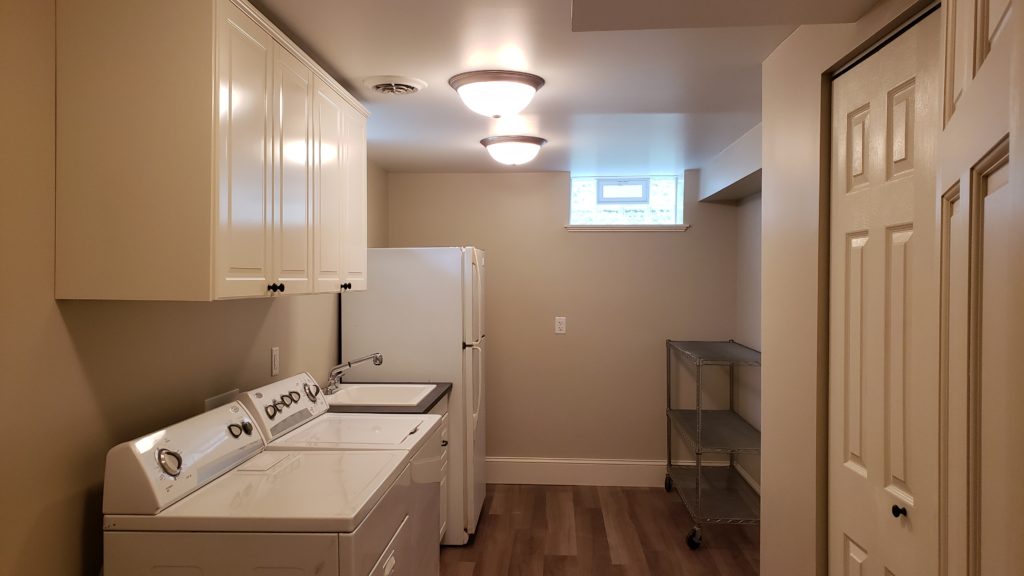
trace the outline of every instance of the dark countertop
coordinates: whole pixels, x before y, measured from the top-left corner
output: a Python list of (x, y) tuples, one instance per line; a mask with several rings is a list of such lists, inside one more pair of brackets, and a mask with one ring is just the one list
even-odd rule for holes
[[(376, 405), (330, 405), (329, 412), (340, 413), (366, 413), (389, 414), (424, 414), (429, 412), (441, 399), (450, 392), (453, 383), (447, 382), (342, 382), (343, 385), (356, 384), (418, 385), (430, 384), (436, 387), (416, 406)], [(326, 396), (328, 403), (330, 403), (330, 396)]]

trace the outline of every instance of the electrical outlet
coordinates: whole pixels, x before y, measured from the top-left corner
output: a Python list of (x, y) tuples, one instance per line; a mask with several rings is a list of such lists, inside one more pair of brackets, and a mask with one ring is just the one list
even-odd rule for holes
[(271, 376), (275, 376), (279, 375), (280, 369), (280, 352), (279, 347), (271, 347)]
[(567, 329), (566, 317), (560, 316), (555, 317), (555, 334), (565, 334)]

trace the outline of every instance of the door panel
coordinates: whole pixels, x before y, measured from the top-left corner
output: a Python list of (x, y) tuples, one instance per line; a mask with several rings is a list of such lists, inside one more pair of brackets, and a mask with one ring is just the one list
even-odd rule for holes
[[(829, 544), (830, 574), (852, 574), (930, 576), (936, 573), (938, 536), (938, 448), (935, 436), (938, 427), (938, 286), (934, 146), (940, 127), (940, 16), (934, 13), (834, 81), (831, 222)], [(907, 509), (906, 517), (894, 518), (893, 505)]]
[(288, 294), (309, 293), (312, 289), (313, 240), (312, 135), (312, 103), (313, 79), (312, 72), (296, 58), (279, 46), (275, 46), (274, 89), (274, 198), (273, 237), (275, 282), (284, 283)]
[(220, 7), (223, 12), (218, 40), (218, 167), (218, 181), (215, 261), (217, 298), (265, 295), (270, 282), (271, 202), (270, 174), (272, 127), (271, 103), (272, 87), (273, 41), (268, 34), (230, 2), (221, 2)]
[(343, 249), (344, 253), (343, 274), (346, 283), (351, 283), (351, 290), (365, 290), (367, 286), (367, 165), (366, 134), (366, 119), (351, 107), (344, 105), (345, 176), (347, 180), (344, 198), (344, 216)]
[(1006, 432), (1020, 413), (1013, 407), (1011, 386), (1020, 384), (1019, 370), (1015, 370), (1014, 351), (1008, 345), (1014, 325), (1021, 320), (1006, 313), (1024, 292), (1024, 287), (1013, 281), (1014, 267), (1021, 265), (1012, 255), (1013, 235), (1019, 223), (1014, 223), (1009, 182), (1009, 143), (1005, 141), (976, 168), (972, 186), (975, 232), (973, 251), (976, 267), (970, 293), (978, 298), (973, 304), (975, 328), (970, 344), (976, 377), (971, 384), (971, 398), (969, 460), (971, 464), (969, 487), (975, 508), (969, 516), (968, 524), (974, 528), (968, 536), (976, 551), (971, 558), (972, 575), (1009, 574), (1012, 566), (1012, 549), (1021, 544), (1014, 536), (1016, 519), (1005, 513), (1005, 507), (1021, 489), (1021, 480), (1006, 473), (1005, 462), (1007, 455), (1018, 454), (1021, 446)]
[(314, 104), (315, 173), (314, 178), (314, 251), (316, 292), (338, 292), (342, 283), (344, 262), (343, 241), (344, 204), (347, 184), (344, 165), (344, 102), (335, 91), (317, 78), (315, 82)]

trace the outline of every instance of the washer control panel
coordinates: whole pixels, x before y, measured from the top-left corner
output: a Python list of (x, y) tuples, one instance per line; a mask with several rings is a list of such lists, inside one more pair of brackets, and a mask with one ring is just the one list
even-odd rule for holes
[(107, 454), (103, 508), (105, 514), (154, 514), (220, 476), (264, 449), (262, 438), (255, 431), (253, 419), (240, 403), (235, 401), (166, 428), (114, 447)]
[(252, 415), (260, 432), (267, 444), (329, 410), (329, 405), (320, 387), (309, 373), (302, 373), (240, 394), (238, 399)]

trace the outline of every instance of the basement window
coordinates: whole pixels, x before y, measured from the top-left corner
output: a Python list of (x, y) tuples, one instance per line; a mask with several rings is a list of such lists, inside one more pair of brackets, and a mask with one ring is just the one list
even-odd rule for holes
[(683, 223), (683, 192), (680, 180), (673, 176), (617, 177), (571, 177), (569, 230), (685, 230)]

